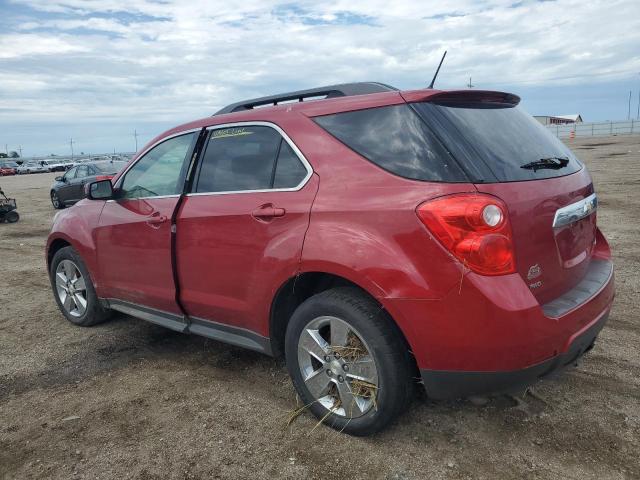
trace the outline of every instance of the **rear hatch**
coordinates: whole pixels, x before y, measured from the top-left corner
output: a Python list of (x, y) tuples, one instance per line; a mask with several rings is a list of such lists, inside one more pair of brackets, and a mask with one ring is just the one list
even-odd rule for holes
[(513, 95), (479, 91), (464, 91), (438, 94), (425, 101), (410, 104), (436, 134), (475, 185), (478, 191), (496, 196), (503, 200), (508, 207), (513, 232), (517, 271), (542, 305), (574, 287), (584, 276), (589, 265), (596, 236), (596, 220), (592, 181), (584, 166), (567, 147), (532, 117), (517, 106), (519, 98)]

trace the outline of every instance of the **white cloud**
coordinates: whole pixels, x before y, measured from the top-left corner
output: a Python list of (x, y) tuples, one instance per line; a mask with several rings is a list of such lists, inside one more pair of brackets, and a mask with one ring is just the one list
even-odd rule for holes
[(110, 0), (26, 0), (14, 3), (21, 8), (12, 17), (12, 6), (4, 7), (8, 25), (0, 35), (0, 57), (3, 61), (0, 78), (0, 102), (13, 123), (78, 119), (82, 121), (160, 121), (175, 123), (214, 112), (223, 105), (242, 98), (331, 83), (373, 79), (408, 89), (427, 85), (443, 50), (450, 50), (438, 85), (461, 88), (471, 75), (475, 85), (523, 85), (572, 83), (623, 78), (640, 71), (640, 6), (637, 1), (563, 0), (553, 2), (479, 1), (439, 2), (352, 0), (285, 2), (249, 0), (243, 2)]

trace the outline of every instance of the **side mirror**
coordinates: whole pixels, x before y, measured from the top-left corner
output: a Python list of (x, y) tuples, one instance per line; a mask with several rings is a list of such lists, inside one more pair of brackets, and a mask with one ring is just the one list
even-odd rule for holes
[(94, 182), (90, 183), (85, 186), (85, 193), (87, 198), (93, 200), (105, 200), (112, 199), (114, 193), (113, 186), (110, 180), (101, 180)]
[(64, 182), (66, 181), (64, 177), (62, 176), (56, 176), (54, 180), (58, 182)]

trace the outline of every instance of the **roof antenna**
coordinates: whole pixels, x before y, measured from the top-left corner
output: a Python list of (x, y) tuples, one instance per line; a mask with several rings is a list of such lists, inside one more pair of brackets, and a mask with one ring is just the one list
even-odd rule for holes
[(441, 59), (437, 69), (431, 82), (428, 87), (429, 89), (433, 89), (434, 84), (443, 62), (447, 53), (447, 51), (445, 51)]

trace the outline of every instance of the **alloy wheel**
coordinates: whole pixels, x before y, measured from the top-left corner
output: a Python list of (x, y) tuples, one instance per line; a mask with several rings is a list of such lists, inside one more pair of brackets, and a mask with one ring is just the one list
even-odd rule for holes
[(60, 262), (57, 267), (55, 273), (56, 289), (60, 302), (65, 310), (71, 315), (75, 317), (80, 317), (86, 312), (87, 306), (87, 298), (86, 283), (84, 278), (77, 265), (70, 260), (65, 259)]
[(51, 195), (51, 196), (52, 203), (55, 209), (59, 208), (60, 204), (60, 202), (56, 192), (52, 192)]
[(314, 319), (305, 326), (298, 340), (298, 363), (305, 385), (315, 400), (334, 414), (348, 418), (357, 418), (375, 408), (378, 388), (378, 377), (376, 364), (370, 349), (359, 333), (346, 322), (336, 317), (324, 316)]

